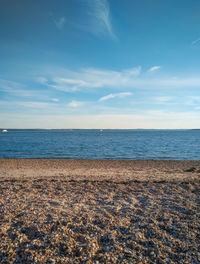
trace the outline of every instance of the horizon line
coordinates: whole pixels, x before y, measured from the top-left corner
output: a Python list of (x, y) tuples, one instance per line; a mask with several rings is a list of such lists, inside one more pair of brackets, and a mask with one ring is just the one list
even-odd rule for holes
[(8, 129), (13, 130), (200, 130), (200, 128), (9, 128), (3, 127), (5, 128), (0, 128), (0, 130)]

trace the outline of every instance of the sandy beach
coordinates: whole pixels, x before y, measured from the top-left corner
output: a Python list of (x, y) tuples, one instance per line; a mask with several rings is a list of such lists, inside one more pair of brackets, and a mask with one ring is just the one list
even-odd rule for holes
[(122, 263), (200, 263), (200, 161), (165, 161), (91, 160), (23, 159), (0, 159), (0, 263)]

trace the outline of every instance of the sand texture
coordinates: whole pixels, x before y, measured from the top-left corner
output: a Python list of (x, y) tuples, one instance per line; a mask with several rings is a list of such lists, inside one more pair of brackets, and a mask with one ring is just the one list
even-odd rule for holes
[(200, 161), (100, 161), (76, 160), (0, 159), (0, 263), (97, 263), (164, 263), (200, 263)]

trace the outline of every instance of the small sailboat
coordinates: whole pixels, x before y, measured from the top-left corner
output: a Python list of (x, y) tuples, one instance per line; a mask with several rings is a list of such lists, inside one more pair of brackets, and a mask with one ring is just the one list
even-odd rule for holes
[(3, 128), (2, 133), (4, 133), (8, 132), (5, 128), (4, 130)]

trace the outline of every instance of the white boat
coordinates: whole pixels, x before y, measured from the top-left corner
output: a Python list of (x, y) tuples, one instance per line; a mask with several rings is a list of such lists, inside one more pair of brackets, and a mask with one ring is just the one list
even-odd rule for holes
[(5, 129), (3, 129), (2, 132), (4, 133), (9, 132)]

